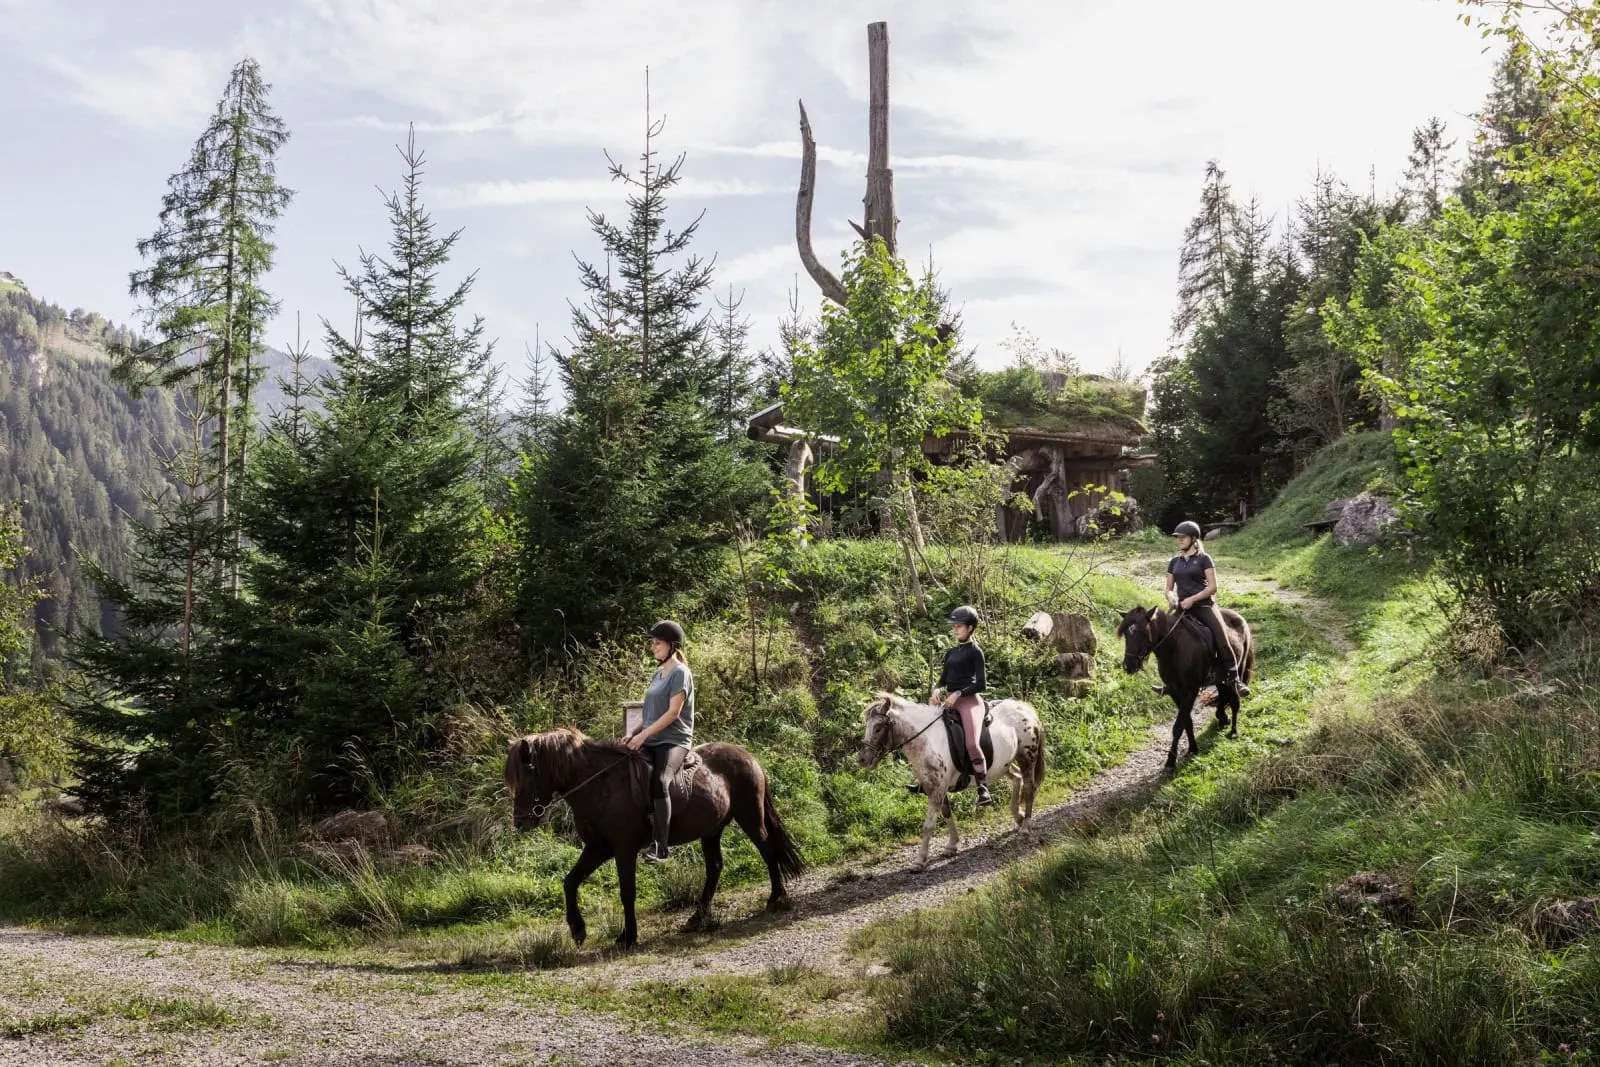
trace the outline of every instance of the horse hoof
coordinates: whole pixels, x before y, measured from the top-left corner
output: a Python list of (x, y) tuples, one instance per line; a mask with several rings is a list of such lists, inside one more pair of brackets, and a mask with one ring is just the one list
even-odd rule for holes
[(637, 947), (637, 934), (630, 934), (625, 932), (617, 937), (614, 942), (614, 946), (618, 949), (626, 951), (630, 951)]
[(959, 851), (959, 848), (947, 848), (941, 851), (940, 856), (942, 858), (951, 858), (957, 855)]
[(918, 862), (912, 864), (909, 868), (909, 873), (916, 874), (924, 873), (927, 868), (926, 862)]
[(706, 928), (707, 921), (707, 917), (705, 913), (697, 910), (685, 921), (684, 930), (687, 932), (699, 932)]
[(587, 931), (585, 926), (581, 924), (577, 924), (569, 927), (571, 937), (576, 946), (581, 947), (585, 942), (587, 935)]
[(794, 904), (791, 898), (786, 894), (769, 898), (766, 907), (767, 912), (791, 912), (794, 908)]

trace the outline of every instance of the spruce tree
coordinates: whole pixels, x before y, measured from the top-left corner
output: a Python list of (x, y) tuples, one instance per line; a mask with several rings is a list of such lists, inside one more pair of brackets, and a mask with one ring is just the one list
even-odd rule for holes
[(661, 125), (649, 122), (639, 172), (611, 164), (611, 177), (627, 187), (628, 222), (620, 227), (591, 209), (588, 220), (606, 256), (603, 266), (579, 260), (585, 303), (573, 308), (571, 344), (556, 359), (568, 406), (550, 425), (547, 443), (517, 482), (514, 507), (524, 536), (522, 634), (535, 655), (639, 628), (676, 592), (689, 587), (713, 571), (735, 525), (764, 498), (766, 476), (733, 446), (718, 440), (717, 365), (707, 308), (711, 278), (710, 265), (688, 251), (699, 219), (676, 231), (667, 226), (667, 194), (678, 182), (683, 156), (667, 167), (656, 162), (653, 144)]
[(1171, 325), (1171, 335), (1175, 345), (1180, 348), (1205, 315), (1215, 310), (1229, 294), (1238, 225), (1238, 210), (1220, 163), (1212, 159), (1207, 164), (1199, 210), (1185, 230), (1179, 256), (1178, 303)]
[[(247, 458), (251, 424), (251, 394), (258, 374), (264, 324), (278, 306), (263, 286), (276, 249), (271, 240), (276, 220), (294, 195), (276, 179), (276, 155), (288, 138), (287, 128), (267, 103), (268, 90), (256, 61), (247, 58), (237, 63), (209, 124), (194, 145), (187, 167), (170, 178), (156, 232), (137, 247), (149, 264), (131, 275), (130, 293), (141, 299), (155, 340), (150, 344), (118, 347), (114, 352), (117, 375), (134, 386), (192, 384), (201, 404), (198, 416), (206, 426), (215, 453), (211, 473), (218, 542), (210, 562), (220, 582), (227, 557), (238, 554), (237, 528), (228, 517)], [(237, 573), (228, 567), (230, 587), (237, 592)]]
[(1516, 183), (1509, 179), (1506, 173), (1528, 159), (1535, 125), (1551, 113), (1552, 101), (1541, 83), (1541, 72), (1531, 51), (1524, 45), (1511, 45), (1496, 65), (1491, 91), (1477, 118), (1480, 126), (1477, 140), (1469, 148), (1468, 157), (1457, 192), (1465, 207), (1476, 214), (1513, 208), (1522, 196)]
[(1444, 140), (1446, 128), (1442, 120), (1435, 115), (1425, 125), (1417, 127), (1412, 133), (1412, 151), (1408, 158), (1408, 167), (1406, 173), (1406, 190), (1416, 206), (1418, 216), (1424, 220), (1435, 220), (1442, 214), (1444, 201), (1448, 194), (1447, 183), (1450, 170), (1449, 153), (1456, 142)]
[(350, 801), (365, 788), (393, 783), (414, 757), (434, 745), (438, 713), (459, 694), (444, 664), (455, 624), (471, 607), (479, 529), (484, 506), (481, 420), (489, 351), (479, 321), (457, 322), (473, 276), (450, 288), (439, 282), (459, 232), (439, 236), (420, 199), (423, 158), (408, 139), (402, 191), (387, 198), (392, 234), (387, 256), (364, 254), (358, 271), (340, 272), (361, 306), (359, 330), (350, 337), (326, 330), (338, 372), (316, 386), (323, 412), (310, 412), (298, 397), (261, 444), (241, 522), (256, 548), (247, 571), (256, 607), (252, 643), (303, 760), (292, 798), (315, 808)]
[(712, 343), (710, 388), (707, 395), (721, 438), (729, 444), (744, 441), (746, 421), (753, 411), (752, 401), (755, 393), (754, 360), (748, 350), (749, 317), (740, 313), (743, 295), (735, 296), (730, 285), (727, 300), (716, 299), (717, 313), (711, 328)]

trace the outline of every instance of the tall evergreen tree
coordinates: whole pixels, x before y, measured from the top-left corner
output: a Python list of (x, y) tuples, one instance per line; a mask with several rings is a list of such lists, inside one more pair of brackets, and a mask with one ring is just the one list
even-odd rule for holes
[(1215, 310), (1229, 294), (1235, 244), (1237, 240), (1238, 211), (1221, 165), (1215, 159), (1207, 163), (1199, 210), (1185, 229), (1179, 257), (1178, 302), (1171, 328), (1173, 343), (1180, 348), (1205, 315)]
[(763, 498), (766, 478), (760, 469), (718, 438), (715, 350), (706, 305), (711, 279), (710, 265), (688, 251), (699, 219), (676, 231), (667, 226), (667, 194), (678, 182), (683, 156), (667, 167), (657, 164), (653, 143), (662, 125), (651, 121), (638, 173), (611, 164), (611, 176), (627, 187), (628, 222), (623, 228), (591, 209), (589, 222), (605, 253), (604, 267), (579, 261), (586, 302), (573, 308), (571, 344), (555, 355), (568, 406), (550, 426), (547, 446), (532, 460), (515, 488), (515, 507), (524, 537), (522, 633), (535, 654), (635, 629), (668, 599), (714, 569), (734, 523)]
[(1520, 199), (1519, 186), (1508, 177), (1508, 171), (1527, 161), (1535, 126), (1552, 112), (1551, 99), (1541, 83), (1541, 74), (1532, 51), (1524, 45), (1510, 45), (1497, 64), (1490, 93), (1478, 117), (1479, 129), (1477, 140), (1469, 148), (1468, 157), (1457, 193), (1466, 207), (1477, 214), (1513, 208)]
[(533, 456), (544, 447), (554, 413), (554, 393), (549, 358), (537, 336), (533, 346), (527, 348), (529, 376), (522, 384), (523, 400), (512, 415), (518, 453), (523, 456)]
[[(194, 145), (188, 165), (169, 180), (156, 232), (137, 247), (149, 264), (131, 275), (130, 293), (142, 300), (155, 343), (121, 347), (114, 353), (119, 376), (134, 385), (192, 383), (201, 401), (199, 413), (211, 438), (218, 543), (211, 562), (220, 581), (227, 556), (238, 554), (237, 528), (227, 517), (247, 455), (251, 424), (251, 393), (258, 374), (264, 323), (278, 306), (263, 286), (276, 248), (270, 239), (277, 219), (294, 195), (276, 179), (276, 155), (288, 138), (287, 128), (266, 102), (269, 88), (253, 58), (237, 63), (209, 124)], [(237, 592), (237, 574), (229, 567), (231, 587)]]
[(753, 410), (754, 382), (754, 360), (748, 350), (749, 318), (740, 311), (744, 295), (735, 296), (730, 285), (727, 300), (716, 299), (717, 314), (711, 326), (712, 355), (708, 399), (714, 418), (721, 428), (720, 435), (725, 442), (733, 443), (745, 440), (745, 423)]
[(424, 157), (408, 139), (402, 191), (387, 198), (392, 235), (386, 255), (363, 254), (359, 271), (340, 271), (362, 309), (359, 330), (351, 337), (326, 329), (338, 373), (316, 386), (323, 412), (308, 412), (298, 397), (262, 444), (241, 521), (256, 548), (247, 570), (257, 612), (248, 636), (271, 680), (276, 714), (286, 719), (303, 761), (291, 798), (315, 806), (347, 802), (368, 785), (386, 785), (436, 739), (437, 715), (459, 693), (445, 665), (453, 624), (471, 608), (477, 540), (484, 505), (485, 391), (493, 382), (481, 320), (459, 321), (474, 275), (451, 287), (440, 283), (460, 231), (440, 236), (420, 199)]
[(1434, 116), (1425, 124), (1416, 128), (1412, 135), (1412, 148), (1406, 173), (1406, 190), (1416, 206), (1419, 217), (1425, 220), (1437, 219), (1442, 213), (1444, 200), (1447, 196), (1450, 167), (1449, 153), (1456, 142), (1445, 140), (1446, 127), (1440, 118)]

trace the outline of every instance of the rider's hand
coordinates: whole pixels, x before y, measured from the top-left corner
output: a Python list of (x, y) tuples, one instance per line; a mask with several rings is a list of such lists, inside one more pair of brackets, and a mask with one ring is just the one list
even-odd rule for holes
[(625, 745), (631, 750), (637, 750), (641, 748), (644, 742), (639, 733), (630, 733), (624, 740)]
[(951, 692), (945, 696), (943, 703), (946, 707), (950, 707), (954, 705), (957, 698), (957, 693)]

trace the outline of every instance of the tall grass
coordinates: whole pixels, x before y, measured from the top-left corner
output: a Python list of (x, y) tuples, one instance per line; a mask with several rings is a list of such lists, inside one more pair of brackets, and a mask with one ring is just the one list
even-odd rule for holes
[[(891, 1035), (909, 1044), (1009, 1056), (1157, 1056), (1179, 1062), (1506, 1064), (1589, 1058), (1600, 1035), (1600, 927), (1543, 922), (1552, 904), (1592, 897), (1600, 873), (1600, 693), (1568, 678), (1489, 683), (1402, 669), (1428, 644), (1415, 616), (1428, 610), (1412, 585), (1383, 603), (1347, 601), (1346, 611), (1365, 612), (1367, 646), (1350, 660), (1347, 679), (1300, 740), (1263, 759), (1196, 763), (1147, 811), (1087, 833), (1017, 870), (987, 893), (946, 914), (919, 917), (873, 936), (901, 976), (882, 992)], [(1390, 886), (1382, 896), (1351, 887)]]
[[(462, 706), (440, 723), (447, 755), (422, 761), (397, 785), (373, 794), (369, 806), (387, 814), (397, 841), (356, 851), (315, 842), (306, 828), (271, 816), (269, 770), (237, 768), (224, 783), (224, 803), (207, 823), (178, 830), (62, 824), (16, 804), (0, 810), (0, 917), (257, 944), (329, 945), (426, 933), (445, 937), (554, 920), (561, 914), (560, 879), (577, 856), (568, 813), (558, 807), (550, 829), (525, 838), (512, 833), (500, 782), (505, 740), (516, 733), (573, 724), (596, 736), (614, 736), (620, 724), (619, 700), (635, 698), (649, 676), (640, 647), (604, 646), (533, 681), (517, 703), (500, 708)], [(1037, 703), (1050, 738), (1048, 789), (1058, 790), (1117, 760), (1137, 742), (1160, 704), (1140, 682), (1121, 674), (1110, 634), (1117, 607), (1152, 594), (1114, 577), (1079, 580), (1092, 557), (1063, 548), (930, 551), (936, 578), (927, 615), (915, 611), (904, 587), (903, 561), (888, 543), (819, 542), (794, 569), (797, 589), (782, 600), (754, 603), (735, 566), (679, 606), (692, 638), (688, 651), (697, 677), (697, 737), (742, 743), (758, 756), (772, 780), (779, 810), (813, 865), (884, 847), (918, 833), (925, 805), (902, 789), (909, 772), (894, 763), (864, 773), (856, 765), (863, 705), (879, 687), (925, 694), (930, 670), (949, 638), (943, 616), (956, 602), (982, 603), (992, 696), (1019, 696)], [(1097, 688), (1087, 699), (1067, 700), (1044, 652), (1019, 638), (1020, 625), (1038, 607), (1087, 610), (1101, 627)], [(684, 908), (698, 896), (703, 875), (697, 848), (675, 863), (640, 874), (643, 907)], [(765, 866), (741, 833), (725, 836), (725, 887), (764, 880)], [(596, 873), (585, 896), (591, 906), (615, 894), (613, 868)], [(390, 848), (399, 840), (429, 846), (422, 863), (409, 862)], [(962, 811), (964, 821), (1002, 819), (1001, 814)]]

